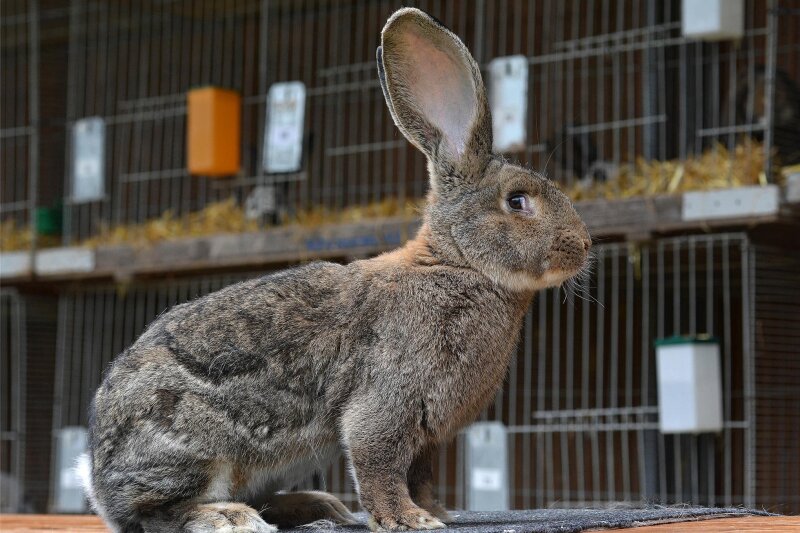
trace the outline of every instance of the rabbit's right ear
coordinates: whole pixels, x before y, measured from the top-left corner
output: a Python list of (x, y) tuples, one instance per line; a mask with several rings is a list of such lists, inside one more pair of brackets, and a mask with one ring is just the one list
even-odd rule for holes
[(491, 118), (485, 89), (478, 66), (467, 49), (458, 37), (426, 13), (414, 8), (402, 8), (392, 15), (382, 31), (381, 44), (377, 51), (379, 77), (386, 101), (395, 123), (407, 139), (424, 153), (439, 172), (445, 175), (457, 174), (467, 179), (480, 173), (488, 160), (492, 144)]

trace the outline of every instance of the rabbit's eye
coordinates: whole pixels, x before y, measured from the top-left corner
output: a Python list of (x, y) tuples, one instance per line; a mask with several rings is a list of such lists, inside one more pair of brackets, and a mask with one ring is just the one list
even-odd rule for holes
[(530, 210), (529, 200), (527, 196), (523, 194), (513, 194), (507, 199), (507, 203), (510, 209), (514, 211), (520, 211), (529, 212)]

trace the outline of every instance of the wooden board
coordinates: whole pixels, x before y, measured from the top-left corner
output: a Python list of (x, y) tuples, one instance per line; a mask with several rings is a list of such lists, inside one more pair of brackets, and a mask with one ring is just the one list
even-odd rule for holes
[[(800, 516), (783, 516), (781, 517), (750, 517), (710, 519), (686, 522), (666, 524), (634, 528), (637, 533), (657, 533), (681, 531), (692, 532), (786, 532), (800, 531)], [(0, 515), (0, 530), (4, 533), (24, 533), (57, 532), (86, 533), (107, 532), (99, 518), (91, 516), (53, 515)]]
[(762, 532), (766, 533), (775, 532), (791, 532), (800, 531), (800, 516), (762, 517), (756, 516), (752, 517), (726, 518), (709, 519), (690, 522), (684, 522), (641, 527), (636, 529), (636, 533), (641, 533), (692, 532), (718, 532), (722, 533), (733, 532)]
[(97, 516), (69, 515), (0, 515), (0, 530), (4, 533), (59, 532), (82, 533), (107, 532), (108, 530)]

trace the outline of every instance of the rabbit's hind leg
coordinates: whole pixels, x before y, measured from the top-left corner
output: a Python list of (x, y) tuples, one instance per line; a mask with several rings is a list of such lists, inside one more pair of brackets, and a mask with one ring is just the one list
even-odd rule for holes
[(317, 491), (300, 492), (280, 493), (271, 495), (267, 500), (261, 515), (266, 521), (276, 524), (279, 528), (299, 526), (312, 523), (321, 520), (327, 520), (340, 525), (354, 525), (359, 523), (339, 499), (328, 493)]
[(274, 533), (278, 528), (265, 522), (254, 508), (244, 503), (233, 501), (239, 499), (231, 494), (233, 467), (227, 461), (199, 460), (188, 454), (178, 455), (178, 448), (153, 450), (144, 446), (129, 455), (121, 453), (95, 470), (95, 494), (105, 513), (104, 517), (110, 524), (119, 526), (120, 533), (128, 533), (129, 529), (121, 528), (119, 524), (142, 524), (144, 533)]
[(275, 533), (278, 528), (267, 523), (261, 518), (256, 510), (246, 504), (234, 502), (216, 502), (181, 506), (162, 513), (156, 513), (142, 520), (145, 532), (154, 533), (180, 532), (185, 533)]

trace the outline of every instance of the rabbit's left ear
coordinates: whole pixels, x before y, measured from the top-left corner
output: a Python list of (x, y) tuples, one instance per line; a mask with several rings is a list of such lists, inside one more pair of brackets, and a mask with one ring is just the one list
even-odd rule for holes
[(467, 49), (458, 37), (433, 18), (418, 9), (405, 8), (397, 11), (390, 17), (382, 32), (381, 45), (377, 52), (379, 75), (385, 98), (395, 123), (408, 140), (420, 149), (441, 171), (451, 167), (459, 173), (469, 173), (470, 167), (480, 167), (490, 154), (492, 142), (491, 118), (485, 89), (478, 66)]

